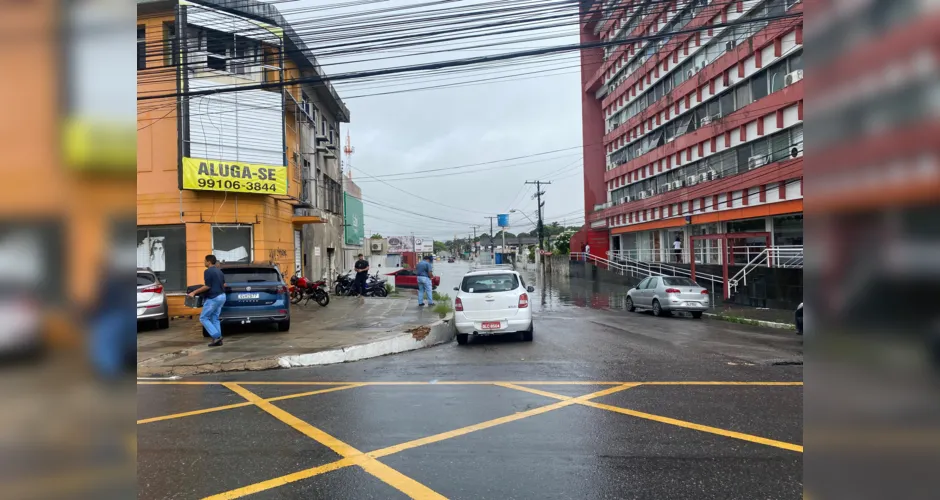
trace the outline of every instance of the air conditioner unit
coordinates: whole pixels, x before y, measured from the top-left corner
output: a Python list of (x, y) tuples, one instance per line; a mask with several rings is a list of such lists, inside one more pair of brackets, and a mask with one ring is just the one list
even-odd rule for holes
[(803, 70), (798, 70), (788, 73), (785, 77), (784, 86), (788, 86), (799, 81), (803, 79)]
[(626, 203), (628, 203), (632, 201), (633, 200), (632, 196), (627, 196), (623, 198), (623, 202)]
[(710, 124), (712, 120), (712, 117), (710, 116), (703, 116), (700, 122), (701, 127), (702, 126), (704, 126)]
[(695, 176), (688, 176), (686, 180), (686, 185), (689, 186), (693, 185), (697, 183), (697, 177)]
[(670, 190), (670, 186), (667, 184), (665, 185), (660, 186), (657, 188), (657, 192), (658, 194), (662, 194), (669, 191)]
[(383, 250), (384, 242), (380, 240), (381, 241), (372, 241), (371, 246), (371, 251), (374, 252), (380, 252)]
[(756, 155), (758, 156), (753, 156), (748, 159), (748, 170), (753, 169), (762, 166), (766, 163), (766, 157), (763, 155)]
[(688, 77), (685, 79), (691, 79), (694, 75), (697, 68), (693, 68), (693, 69), (688, 70), (686, 76)]
[(644, 199), (648, 196), (647, 195), (646, 191), (641, 191), (639, 194), (639, 199)]
[(682, 181), (681, 180), (677, 180), (673, 182), (673, 189), (678, 189), (682, 187), (683, 185)]
[(704, 182), (709, 180), (708, 177), (708, 173), (702, 173), (700, 174), (699, 175), (699, 182)]
[(732, 40), (725, 43), (725, 51), (728, 52), (734, 49), (736, 45), (736, 40)]
[(718, 175), (716, 171), (715, 170), (711, 170), (707, 172), (708, 178), (710, 180), (714, 180), (718, 178)]

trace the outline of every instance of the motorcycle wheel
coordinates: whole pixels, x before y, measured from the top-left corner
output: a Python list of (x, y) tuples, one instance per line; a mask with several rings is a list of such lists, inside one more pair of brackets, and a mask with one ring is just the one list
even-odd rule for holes
[(376, 288), (374, 294), (378, 297), (386, 297), (387, 295), (387, 290), (383, 287), (379, 288)]
[(303, 295), (301, 292), (295, 291), (291, 293), (291, 299), (290, 299), (292, 304), (297, 304), (303, 299)]
[(329, 296), (326, 292), (321, 290), (314, 296), (314, 300), (321, 306), (324, 307), (328, 305), (330, 300)]

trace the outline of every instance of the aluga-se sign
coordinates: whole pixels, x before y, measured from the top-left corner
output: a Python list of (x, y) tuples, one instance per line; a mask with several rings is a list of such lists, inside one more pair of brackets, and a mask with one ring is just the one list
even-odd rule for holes
[(246, 163), (183, 157), (183, 189), (269, 194), (287, 195), (287, 170), (286, 166), (252, 164)]

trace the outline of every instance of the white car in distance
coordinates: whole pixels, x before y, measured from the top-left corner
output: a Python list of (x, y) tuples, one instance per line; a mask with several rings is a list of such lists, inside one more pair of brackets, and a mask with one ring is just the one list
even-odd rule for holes
[(518, 272), (508, 269), (491, 269), (468, 272), (463, 278), (460, 286), (456, 288), (457, 294), (454, 302), (457, 343), (463, 345), (470, 341), (471, 337), (521, 333), (523, 341), (533, 341), (534, 328), (528, 294), (535, 291), (534, 287), (525, 285), (523, 278)]

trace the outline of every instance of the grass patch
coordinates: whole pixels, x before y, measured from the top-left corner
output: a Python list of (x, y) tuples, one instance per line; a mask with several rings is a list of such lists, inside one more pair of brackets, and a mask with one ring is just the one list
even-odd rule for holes
[(432, 311), (436, 312), (442, 319), (449, 313), (454, 311), (450, 296), (446, 294), (441, 294), (436, 291), (432, 291), (432, 298), (436, 304)]

